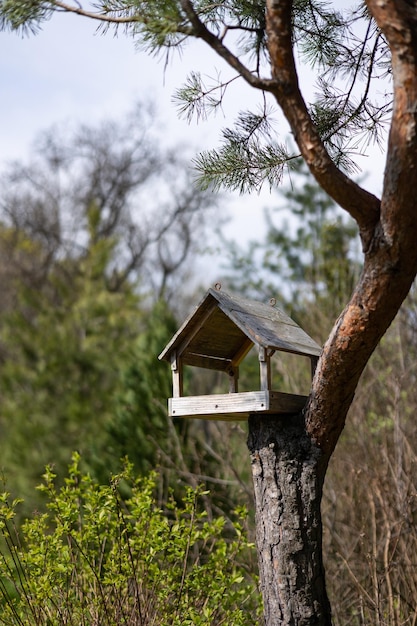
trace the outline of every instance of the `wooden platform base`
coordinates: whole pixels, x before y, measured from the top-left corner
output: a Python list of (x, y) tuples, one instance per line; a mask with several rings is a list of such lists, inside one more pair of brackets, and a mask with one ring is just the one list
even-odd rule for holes
[(307, 401), (307, 396), (303, 396), (271, 391), (258, 391), (254, 392), (248, 392), (212, 395), (172, 398), (168, 400), (168, 412), (170, 417), (192, 418), (231, 421), (246, 421), (251, 413), (276, 414), (295, 414), (300, 412), (304, 407)]

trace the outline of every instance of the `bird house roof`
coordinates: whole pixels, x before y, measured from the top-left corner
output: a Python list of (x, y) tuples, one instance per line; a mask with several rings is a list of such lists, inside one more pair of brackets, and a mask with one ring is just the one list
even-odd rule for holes
[(179, 358), (186, 364), (218, 370), (227, 370), (232, 365), (237, 367), (254, 344), (269, 350), (289, 352), (310, 357), (318, 357), (322, 348), (311, 338), (288, 316), (275, 306), (247, 299), (240, 296), (228, 294), (220, 290), (209, 289), (200, 303), (179, 329), (158, 358), (170, 361), (174, 358)]

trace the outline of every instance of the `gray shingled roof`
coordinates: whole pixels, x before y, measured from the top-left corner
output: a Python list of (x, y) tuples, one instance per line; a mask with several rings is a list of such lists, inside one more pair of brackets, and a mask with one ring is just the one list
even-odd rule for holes
[(276, 307), (213, 289), (209, 289), (200, 303), (183, 324), (158, 358), (170, 361), (174, 352), (181, 357), (182, 361), (188, 364), (222, 370), (227, 368), (231, 363), (237, 366), (254, 344), (271, 350), (283, 351), (315, 358), (320, 355), (321, 347), (311, 338), (288, 316)]

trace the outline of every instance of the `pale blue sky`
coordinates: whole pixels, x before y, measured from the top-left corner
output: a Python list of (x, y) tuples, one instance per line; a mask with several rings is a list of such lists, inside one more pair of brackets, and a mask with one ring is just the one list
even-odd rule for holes
[[(178, 58), (164, 71), (164, 63), (135, 50), (133, 41), (122, 33), (116, 38), (110, 32), (105, 35), (96, 34), (96, 23), (76, 16), (58, 15), (44, 25), (42, 32), (35, 36), (24, 37), (8, 32), (0, 32), (0, 113), (1, 159), (19, 156), (23, 146), (27, 145), (37, 131), (54, 123), (69, 119), (88, 122), (104, 117), (121, 115), (130, 109), (135, 100), (157, 97), (161, 111), (173, 136), (191, 141), (196, 133), (195, 128), (189, 128), (186, 122), (178, 120), (171, 98), (174, 87), (186, 76), (187, 54), (183, 62)], [(201, 127), (197, 133), (203, 135), (207, 132)]]
[[(89, 124), (104, 118), (119, 118), (132, 109), (134, 103), (139, 100), (156, 99), (165, 140), (172, 144), (183, 143), (194, 147), (196, 151), (217, 145), (220, 129), (233, 119), (239, 110), (246, 107), (250, 99), (255, 97), (251, 89), (242, 83), (233, 99), (229, 100), (226, 112), (228, 119), (221, 113), (207, 122), (189, 124), (178, 116), (172, 98), (174, 90), (184, 82), (190, 70), (195, 69), (214, 77), (218, 71), (227, 76), (229, 69), (203, 44), (198, 42), (188, 46), (181, 57), (176, 54), (164, 70), (164, 59), (157, 59), (135, 49), (133, 41), (121, 32), (116, 38), (110, 31), (106, 35), (96, 34), (96, 22), (72, 15), (57, 15), (44, 25), (41, 33), (24, 37), (8, 32), (0, 32), (0, 165), (8, 160), (24, 158), (39, 132), (55, 124), (83, 122)], [(261, 236), (264, 231), (262, 208), (266, 201), (255, 196), (250, 198), (238, 198), (231, 206), (232, 223), (225, 229), (229, 235), (245, 239)]]
[[(118, 118), (128, 112), (137, 100), (157, 98), (160, 120), (164, 125), (164, 137), (171, 144), (178, 142), (195, 145), (195, 150), (217, 146), (220, 129), (230, 123), (240, 109), (245, 109), (257, 97), (251, 88), (243, 84), (234, 93), (233, 99), (226, 100), (225, 117), (221, 113), (214, 119), (189, 125), (183, 120), (179, 120), (171, 98), (175, 88), (182, 84), (192, 68), (214, 77), (219, 70), (225, 77), (229, 68), (202, 43), (191, 44), (181, 57), (175, 56), (164, 72), (164, 62), (135, 50), (133, 41), (121, 32), (117, 38), (110, 32), (105, 35), (96, 34), (96, 23), (74, 15), (56, 15), (37, 36), (24, 37), (7, 32), (0, 32), (0, 166), (6, 160), (25, 157), (38, 132), (57, 123), (92, 123), (103, 118)], [(266, 191), (261, 197), (237, 198), (230, 207), (233, 219), (227, 230), (240, 240), (260, 236), (264, 231), (261, 209), (272, 201)], [(373, 168), (373, 174), (366, 183), (376, 193), (381, 186), (381, 159), (378, 154), (364, 161), (363, 169)]]

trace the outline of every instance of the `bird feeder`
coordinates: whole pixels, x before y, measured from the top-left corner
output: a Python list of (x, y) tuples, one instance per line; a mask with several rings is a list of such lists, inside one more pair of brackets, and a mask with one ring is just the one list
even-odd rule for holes
[[(171, 417), (191, 417), (221, 420), (246, 420), (251, 413), (272, 414), (290, 414), (300, 412), (306, 404), (307, 396), (280, 392), (271, 388), (271, 358), (275, 352), (280, 351), (310, 358), (313, 373), (321, 350), (320, 346), (311, 338), (288, 316), (272, 304), (266, 304), (226, 293), (218, 289), (209, 289), (201, 302), (180, 328), (158, 358), (170, 362), (173, 379), (173, 397), (168, 400), (168, 412)], [(229, 393), (183, 397), (183, 369), (185, 365), (224, 372), (229, 380)], [(260, 390), (238, 393), (239, 366), (254, 345), (258, 350), (260, 374)]]

